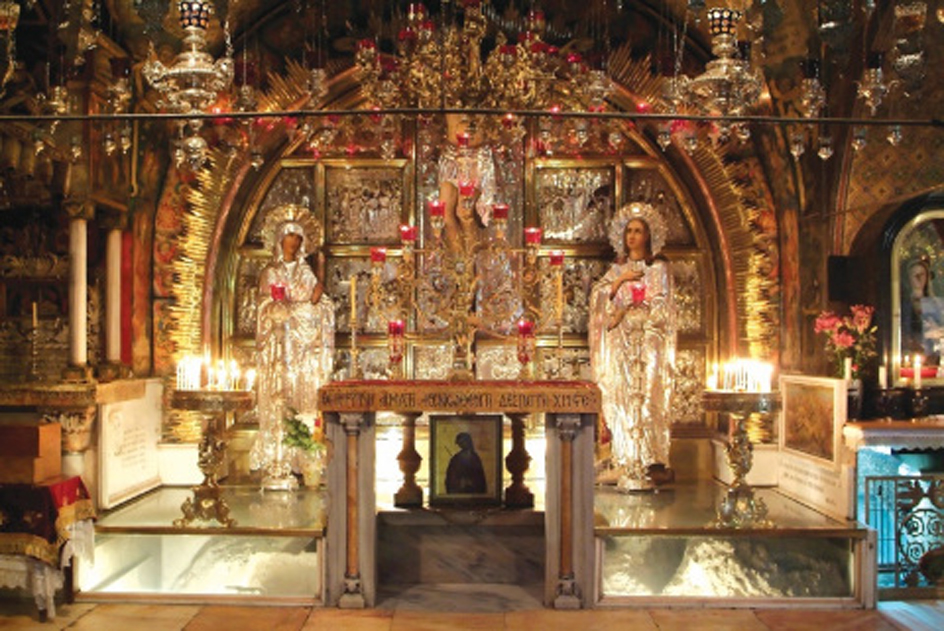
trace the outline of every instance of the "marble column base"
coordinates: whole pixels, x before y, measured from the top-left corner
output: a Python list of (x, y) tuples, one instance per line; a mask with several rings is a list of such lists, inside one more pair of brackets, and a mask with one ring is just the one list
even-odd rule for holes
[(71, 383), (85, 383), (93, 381), (93, 376), (92, 369), (89, 365), (79, 366), (74, 366), (70, 365), (65, 368), (62, 373), (63, 381)]

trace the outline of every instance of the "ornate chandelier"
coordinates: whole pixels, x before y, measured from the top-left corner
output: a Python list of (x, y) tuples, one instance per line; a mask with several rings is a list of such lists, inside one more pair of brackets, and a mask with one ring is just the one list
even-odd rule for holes
[[(152, 46), (150, 57), (143, 67), (144, 78), (162, 95), (158, 105), (166, 111), (181, 114), (204, 112), (218, 97), (219, 93), (229, 88), (233, 80), (234, 64), (232, 57), (232, 47), (227, 35), (227, 50), (223, 57), (216, 60), (206, 51), (207, 45), (206, 33), (213, 7), (209, 0), (181, 0), (177, 3), (180, 24), (184, 32), (183, 49), (175, 58), (171, 66), (166, 66), (158, 60)], [(185, 160), (191, 167), (196, 168), (202, 165), (206, 158), (207, 144), (199, 133), (203, 123), (202, 119), (181, 119), (179, 126), (179, 143), (176, 154), (178, 165)]]
[[(602, 110), (612, 89), (611, 81), (603, 70), (590, 69), (580, 54), (575, 52), (565, 53), (543, 40), (546, 24), (543, 12), (535, 10), (530, 11), (516, 43), (511, 43), (503, 32), (496, 34), (496, 46), (483, 58), (480, 50), (487, 31), (488, 23), (481, 0), (464, 0), (462, 24), (445, 24), (438, 28), (422, 3), (409, 4), (406, 25), (398, 32), (396, 53), (392, 55), (381, 54), (374, 39), (363, 39), (358, 44), (355, 60), (364, 92), (370, 105), (378, 108), (545, 110), (551, 113)], [(500, 121), (491, 127), (500, 132)]]
[(15, 42), (15, 30), (17, 26), (20, 13), (20, 7), (16, 2), (0, 2), (0, 95), (3, 94), (5, 86), (12, 76), (16, 65)]
[(692, 78), (678, 75), (667, 81), (664, 98), (673, 108), (693, 110), (697, 113), (718, 118), (720, 136), (727, 139), (733, 127), (742, 139), (750, 136), (745, 124), (732, 124), (730, 120), (744, 115), (757, 103), (764, 88), (764, 80), (761, 72), (752, 66), (750, 42), (738, 42), (736, 36), (737, 26), (743, 15), (740, 11), (728, 8), (712, 8), (707, 11), (709, 30), (712, 37), (712, 51), (716, 58), (708, 62), (704, 73)]

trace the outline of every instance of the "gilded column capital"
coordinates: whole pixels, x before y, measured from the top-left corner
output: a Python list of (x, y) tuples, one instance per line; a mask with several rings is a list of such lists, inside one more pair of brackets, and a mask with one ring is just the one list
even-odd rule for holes
[(47, 421), (60, 423), (62, 432), (62, 453), (84, 453), (91, 445), (92, 432), (97, 412), (96, 405), (83, 408), (61, 409), (48, 409), (41, 412)]
[(124, 231), (128, 229), (129, 223), (129, 217), (127, 212), (108, 212), (106, 213), (102, 213), (97, 219), (97, 223), (103, 228), (109, 231), (114, 230)]
[(66, 199), (62, 204), (62, 209), (70, 219), (83, 219), (87, 221), (94, 219), (95, 213), (95, 204), (91, 199), (71, 200)]
[(561, 441), (565, 441), (572, 442), (576, 437), (582, 428), (581, 418), (579, 414), (556, 414), (554, 418), (554, 425), (558, 432)]

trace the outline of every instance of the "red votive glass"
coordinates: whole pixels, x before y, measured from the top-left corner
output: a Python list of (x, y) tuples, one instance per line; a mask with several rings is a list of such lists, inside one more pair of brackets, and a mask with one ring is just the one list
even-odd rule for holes
[(526, 319), (520, 319), (517, 323), (518, 332), (520, 337), (528, 337), (534, 335), (534, 322)]
[(429, 213), (431, 217), (444, 217), (445, 211), (445, 202), (438, 200), (433, 200), (428, 203), (428, 207)]
[(384, 263), (386, 260), (386, 249), (382, 247), (372, 247), (370, 253), (371, 261), (374, 263)]
[(286, 298), (286, 286), (281, 283), (273, 283), (270, 287), (270, 291), (272, 299), (276, 301), (284, 301)]
[(564, 254), (561, 250), (556, 250), (549, 253), (549, 259), (550, 265), (555, 266), (559, 266), (563, 265), (564, 259)]
[(527, 245), (532, 245), (536, 246), (541, 244), (543, 231), (538, 227), (529, 227), (524, 229), (525, 237), (525, 241)]
[(509, 206), (506, 204), (494, 204), (492, 207), (492, 217), (497, 220), (507, 220), (509, 211)]
[(401, 336), (404, 334), (405, 326), (403, 320), (396, 319), (398, 320), (392, 320), (388, 322), (388, 334), (391, 336)]
[(646, 298), (646, 284), (639, 282), (635, 282), (630, 285), (632, 301), (635, 305), (641, 304)]
[(470, 141), (470, 135), (466, 132), (460, 132), (456, 134), (456, 138), (458, 146), (464, 148), (469, 147)]
[(400, 226), (400, 238), (403, 243), (415, 243), (417, 235), (417, 230), (415, 226), (404, 224)]
[(475, 186), (474, 182), (464, 181), (459, 183), (458, 187), (460, 195), (464, 197), (470, 197), (474, 195), (475, 190)]

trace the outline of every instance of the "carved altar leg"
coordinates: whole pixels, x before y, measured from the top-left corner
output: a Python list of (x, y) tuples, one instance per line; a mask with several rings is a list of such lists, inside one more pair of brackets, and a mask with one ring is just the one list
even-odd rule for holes
[(531, 458), (526, 449), (525, 440), (524, 419), (527, 415), (521, 414), (508, 414), (511, 421), (512, 448), (505, 460), (506, 467), (511, 475), (512, 481), (505, 491), (504, 505), (508, 508), (532, 508), (534, 504), (534, 495), (524, 483), (524, 475), (528, 468)]
[(394, 501), (395, 506), (402, 508), (417, 508), (423, 506), (423, 490), (416, 484), (415, 477), (421, 465), (422, 458), (415, 448), (415, 426), (416, 420), (421, 414), (417, 412), (403, 413), (403, 444), (401, 452), (397, 456), (400, 470), (403, 474), (403, 484), (395, 494)]
[(344, 592), (339, 599), (339, 608), (364, 608), (366, 604), (360, 577), (359, 562), (358, 495), (358, 441), (360, 430), (361, 416), (357, 414), (341, 414), (341, 420), (345, 431), (346, 445), (346, 531)]

